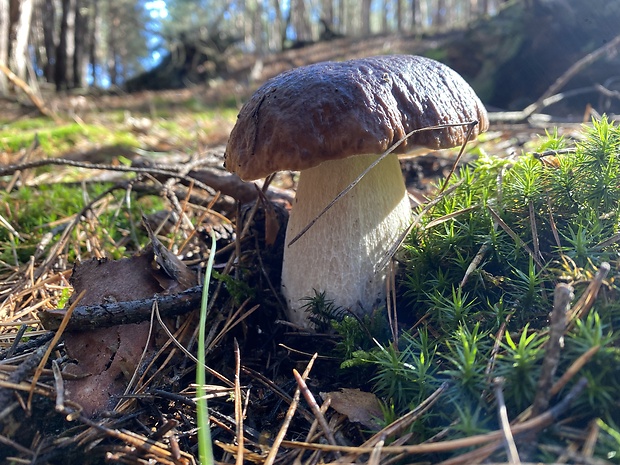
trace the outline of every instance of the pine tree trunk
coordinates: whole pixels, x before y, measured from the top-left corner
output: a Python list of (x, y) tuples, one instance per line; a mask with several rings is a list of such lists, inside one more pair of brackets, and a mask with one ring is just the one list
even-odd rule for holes
[(30, 30), (33, 6), (33, 0), (21, 0), (19, 3), (19, 18), (16, 25), (15, 34), (10, 53), (10, 59), (12, 71), (20, 78), (25, 81), (27, 80), (27, 71), (28, 67), (27, 62), (28, 58), (28, 39)]
[(119, 49), (115, 32), (120, 23), (120, 19), (118, 16), (118, 12), (113, 5), (109, 5), (108, 18), (108, 24), (110, 25), (107, 38), (108, 52), (107, 60), (108, 62), (108, 70), (111, 86), (118, 86), (119, 82)]
[[(4, 64), (8, 63), (9, 33), (10, 13), (9, 2), (5, 0), (0, 0), (0, 63)], [(7, 95), (9, 92), (8, 79), (4, 73), (0, 73), (0, 95)]]
[(404, 30), (404, 12), (402, 0), (396, 0), (396, 15), (397, 31), (401, 34)]
[(86, 6), (87, 0), (76, 0), (75, 11), (74, 49), (73, 64), (73, 86), (79, 88), (83, 88), (87, 86), (85, 72), (87, 64), (87, 56), (86, 52), (87, 48), (89, 16), (88, 14), (89, 10)]
[(43, 28), (43, 36), (46, 58), (46, 62), (44, 65), (44, 75), (47, 81), (51, 83), (54, 82), (54, 64), (56, 60), (56, 55), (57, 39), (55, 35), (56, 9), (53, 0), (44, 0), (42, 20)]
[(366, 37), (370, 36), (371, 32), (370, 20), (371, 8), (371, 0), (362, 0), (361, 17), (361, 32), (362, 36)]
[(97, 43), (100, 30), (99, 24), (101, 19), (99, 16), (99, 0), (92, 0), (92, 7), (93, 11), (90, 17), (91, 24), (89, 30), (89, 38), (88, 42), (89, 46), (89, 64), (90, 66), (92, 86), (96, 86), (98, 81), (97, 78), (97, 71), (99, 66), (97, 56)]
[(68, 19), (70, 3), (70, 0), (62, 0), (62, 11), (61, 15), (59, 39), (56, 51), (56, 57), (54, 79), (57, 91), (59, 91), (67, 88), (68, 81), (67, 80), (68, 52), (67, 54), (67, 40)]

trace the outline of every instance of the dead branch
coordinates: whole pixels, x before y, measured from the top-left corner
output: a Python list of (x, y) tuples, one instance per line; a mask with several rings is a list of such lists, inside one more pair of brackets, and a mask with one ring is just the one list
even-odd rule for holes
[[(77, 306), (67, 326), (67, 331), (86, 330), (123, 324), (135, 323), (149, 320), (152, 310), (153, 303), (157, 301), (160, 313), (164, 317), (179, 315), (196, 309), (200, 303), (202, 292), (202, 286), (196, 286), (180, 293), (138, 300), (97, 305)], [(38, 313), (42, 325), (49, 330), (57, 330), (65, 313), (65, 309), (43, 311)]]
[(29, 97), (32, 102), (38, 109), (42, 115), (52, 118), (55, 123), (61, 123), (62, 121), (55, 113), (47, 108), (44, 102), (32, 89), (28, 84), (16, 75), (4, 64), (0, 62), (0, 71), (2, 71), (12, 83), (18, 87)]
[[(542, 109), (570, 95), (570, 92), (575, 94), (593, 90), (601, 91), (602, 86), (598, 85), (593, 88), (582, 89), (578, 89), (564, 93), (558, 93), (559, 89), (565, 86), (574, 76), (606, 54), (610, 52), (620, 45), (620, 34), (603, 46), (588, 54), (575, 63), (555, 81), (537, 101), (528, 106), (523, 111), (496, 112), (489, 115), (491, 121), (511, 122), (527, 120)], [(611, 94), (615, 97), (615, 92)]]
[[(129, 166), (91, 163), (62, 158), (47, 159), (35, 160), (28, 162), (0, 167), (0, 177), (25, 170), (50, 165), (68, 166), (86, 169), (132, 173), (144, 173), (159, 177), (177, 177), (185, 182), (190, 183), (206, 191), (211, 195), (215, 195), (217, 191), (234, 198), (241, 203), (248, 203), (257, 199), (259, 195), (255, 186), (262, 187), (262, 182), (248, 182), (241, 180), (238, 176), (216, 168), (206, 168), (191, 171), (187, 174), (183, 173), (184, 164), (148, 166)], [(287, 190), (269, 186), (265, 194), (270, 200), (284, 202), (292, 204), (294, 195)]]

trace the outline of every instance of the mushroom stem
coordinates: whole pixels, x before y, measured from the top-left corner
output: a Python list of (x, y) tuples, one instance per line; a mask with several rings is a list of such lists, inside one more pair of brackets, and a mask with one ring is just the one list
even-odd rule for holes
[[(386, 292), (385, 285), (386, 269), (375, 269), (398, 239), (401, 232), (411, 223), (411, 210), (398, 159), (395, 154), (390, 154), (368, 173), (363, 178), (354, 188), (343, 197), (294, 243), (289, 246), (285, 244), (282, 278), (282, 290), (287, 302), (290, 321), (307, 328), (311, 325), (302, 307), (306, 302), (304, 298), (313, 297), (316, 292), (326, 292), (326, 297), (340, 307), (349, 309), (359, 315), (368, 314), (385, 300)], [(300, 173), (297, 192), (286, 233), (286, 244), (320, 213), (323, 208), (355, 179), (376, 159), (378, 155), (359, 155), (340, 160), (328, 161)]]

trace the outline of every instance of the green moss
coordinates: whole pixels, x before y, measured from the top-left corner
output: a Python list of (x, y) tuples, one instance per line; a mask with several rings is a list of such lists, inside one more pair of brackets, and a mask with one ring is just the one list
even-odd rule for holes
[[(23, 187), (10, 193), (1, 193), (0, 202), (4, 216), (8, 222), (20, 235), (21, 239), (16, 238), (5, 228), (0, 228), (0, 259), (11, 264), (17, 259), (19, 263), (26, 263), (35, 253), (45, 234), (51, 234), (51, 243), (58, 239), (73, 215), (80, 213), (85, 205), (85, 198), (94, 199), (111, 186), (102, 184), (96, 184), (88, 186), (86, 193), (79, 187), (56, 184), (32, 187)], [(89, 224), (93, 227), (92, 234), (99, 239), (113, 258), (121, 258), (125, 253), (125, 248), (116, 246), (124, 238), (135, 232), (134, 226), (139, 224), (142, 212), (154, 211), (163, 208), (163, 201), (157, 196), (138, 197), (132, 193), (131, 208), (127, 208), (124, 202), (124, 191), (115, 194), (116, 199), (108, 203), (108, 208), (98, 212), (96, 219)], [(74, 258), (73, 250), (69, 250), (69, 259)], [(141, 244), (134, 242), (132, 248), (137, 249)], [(134, 237), (144, 237), (141, 233)]]
[[(587, 389), (571, 407), (571, 414), (587, 421), (600, 416), (608, 424), (620, 415), (615, 393), (620, 382), (618, 336), (620, 308), (616, 278), (619, 269), (620, 243), (616, 239), (620, 231), (620, 128), (605, 118), (584, 129), (584, 140), (565, 151), (566, 141), (552, 133), (539, 143), (539, 152), (561, 150), (543, 157), (525, 154), (514, 162), (482, 156), (473, 164), (460, 169), (435, 207), (422, 215), (417, 228), (410, 235), (401, 259), (407, 264), (402, 283), (406, 295), (398, 303), (399, 321), (415, 328), (400, 335), (398, 343), (384, 340), (382, 347), (353, 352), (345, 367), (374, 367), (374, 388), (394, 413), (403, 413), (416, 405), (445, 380), (449, 383), (442, 400), (413, 427), (421, 435), (420, 442), (447, 427), (452, 438), (497, 428), (495, 398), (480, 393), (493, 393), (492, 378), (502, 377), (509, 418), (514, 418), (534, 401), (548, 336), (548, 316), (553, 307), (553, 292), (558, 281), (572, 283), (577, 300), (589, 284), (583, 277), (591, 277), (604, 261), (612, 267), (606, 291), (600, 294), (588, 316), (574, 322), (567, 335), (558, 370), (559, 375), (590, 348), (600, 346), (599, 352), (578, 374), (590, 380)], [(334, 326), (351, 334), (351, 328)]]
[(26, 129), (13, 125), (0, 131), (0, 150), (14, 153), (24, 148), (31, 147), (36, 137), (41, 149), (46, 155), (55, 155), (68, 151), (78, 144), (92, 143), (105, 145), (120, 144), (138, 146), (139, 142), (133, 134), (127, 131), (114, 131), (102, 125), (73, 123), (69, 124), (49, 127), (35, 125)]

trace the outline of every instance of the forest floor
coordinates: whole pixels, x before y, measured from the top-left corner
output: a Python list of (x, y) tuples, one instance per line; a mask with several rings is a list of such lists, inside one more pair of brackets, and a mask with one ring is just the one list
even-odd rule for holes
[[(380, 406), (367, 370), (343, 372), (338, 368), (343, 359), (333, 353), (343, 334), (303, 332), (286, 323), (278, 289), (284, 227), (295, 189), (295, 173), (281, 173), (261, 194), (250, 184), (230, 179), (221, 166), (225, 145), (240, 106), (254, 85), (246, 80), (253, 63), (239, 62), (230, 66), (232, 78), (182, 90), (109, 95), (44, 95), (46, 104), (59, 118), (55, 122), (19, 102), (4, 101), (0, 122), (0, 363), (0, 459), (12, 463), (196, 463), (195, 361), (200, 286), (209, 255), (215, 251), (209, 306), (207, 348), (209, 410), (216, 457), (221, 463), (311, 463), (337, 461), (341, 463), (390, 463), (394, 460), (471, 464), (471, 454), (505, 462), (502, 441), (506, 435), (493, 427), (475, 432), (444, 425), (431, 439), (415, 431), (416, 418)], [(465, 147), (464, 165), (484, 154), (510, 161), (537, 150), (548, 131), (569, 141), (583, 140), (582, 122), (557, 124), (532, 121), (515, 124), (494, 124), (490, 131)], [(363, 46), (353, 41), (319, 45), (264, 60), (260, 81), (288, 68), (320, 60), (433, 48), (439, 39), (397, 43), (380, 38)], [(437, 195), (436, 183), (450, 172), (459, 149), (421, 154), (401, 161), (412, 200), (422, 208)], [(592, 453), (598, 432), (583, 422), (571, 438), (565, 429), (561, 447), (544, 449), (552, 461), (561, 462), (569, 451), (583, 463), (605, 463)], [(292, 374), (311, 368), (308, 389), (323, 406), (319, 414), (309, 403), (298, 402), (300, 382)], [(435, 403), (444, 388), (410, 407), (418, 414)], [(101, 321), (91, 314), (106, 305)], [(212, 249), (211, 232), (217, 237), (217, 249)], [(286, 433), (286, 441), (277, 440), (278, 432)], [(383, 424), (372, 419), (386, 415)]]

